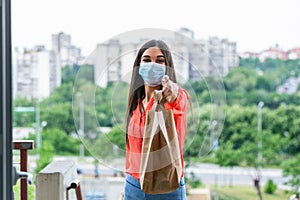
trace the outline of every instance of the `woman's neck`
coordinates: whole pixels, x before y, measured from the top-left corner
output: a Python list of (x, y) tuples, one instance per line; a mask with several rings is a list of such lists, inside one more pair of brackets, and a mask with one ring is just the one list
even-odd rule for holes
[(145, 94), (144, 103), (148, 103), (152, 97), (153, 97), (154, 93), (155, 90), (159, 90), (161, 87), (162, 86), (151, 87), (147, 85), (145, 85)]

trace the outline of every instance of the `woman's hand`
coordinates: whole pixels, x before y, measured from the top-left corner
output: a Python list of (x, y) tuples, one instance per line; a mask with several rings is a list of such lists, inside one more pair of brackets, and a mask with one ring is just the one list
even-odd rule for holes
[(175, 101), (178, 95), (178, 91), (179, 87), (177, 84), (170, 80), (168, 75), (164, 75), (162, 79), (162, 83), (163, 89), (162, 88), (163, 93), (164, 100), (165, 98), (167, 102), (173, 103)]

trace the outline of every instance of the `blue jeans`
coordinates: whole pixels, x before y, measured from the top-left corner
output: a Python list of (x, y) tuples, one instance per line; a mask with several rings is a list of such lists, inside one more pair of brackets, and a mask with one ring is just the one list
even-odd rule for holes
[(180, 186), (174, 191), (170, 193), (162, 194), (148, 194), (144, 193), (141, 189), (139, 180), (136, 179), (130, 175), (126, 174), (126, 179), (124, 191), (124, 200), (186, 200), (186, 190), (184, 180), (184, 178), (181, 178), (180, 182)]

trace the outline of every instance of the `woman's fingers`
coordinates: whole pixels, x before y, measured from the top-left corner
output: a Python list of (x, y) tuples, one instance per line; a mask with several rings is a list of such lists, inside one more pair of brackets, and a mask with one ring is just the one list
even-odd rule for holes
[(162, 79), (163, 92), (168, 85), (169, 80), (169, 76), (168, 75), (164, 75)]
[(162, 88), (163, 93), (163, 97), (169, 102), (174, 102), (177, 97), (178, 91), (178, 85), (174, 83), (170, 80), (168, 75), (165, 75), (162, 80), (163, 90)]

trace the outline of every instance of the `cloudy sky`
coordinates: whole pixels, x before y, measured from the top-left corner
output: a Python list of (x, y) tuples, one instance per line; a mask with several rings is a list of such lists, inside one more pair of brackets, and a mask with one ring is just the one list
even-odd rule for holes
[(72, 36), (72, 43), (82, 49), (85, 56), (92, 52), (95, 48), (97, 43), (101, 43), (119, 34), (137, 29), (146, 28), (154, 28), (165, 29), (175, 31), (182, 27), (186, 27), (194, 31), (196, 39), (205, 39), (211, 36), (217, 36), (221, 38), (227, 38), (231, 41), (237, 42), (239, 52), (248, 51), (253, 51), (257, 52), (268, 48), (277, 44), (285, 50), (296, 47), (300, 47), (300, 0), (196, 0), (153, 0), (149, 1), (135, 0), (109, 0), (105, 1), (97, 0), (11, 0), (12, 4), (12, 38), (13, 46), (24, 47), (30, 48), (35, 45), (46, 45), (50, 50), (51, 34), (63, 31)]

